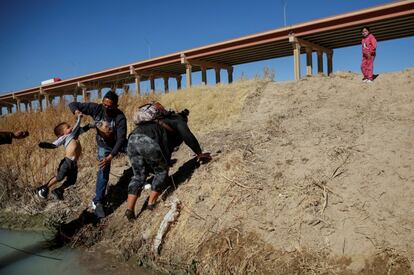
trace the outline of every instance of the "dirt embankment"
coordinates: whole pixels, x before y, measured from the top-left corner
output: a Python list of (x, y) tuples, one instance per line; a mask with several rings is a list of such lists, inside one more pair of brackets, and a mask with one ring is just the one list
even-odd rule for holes
[[(143, 211), (134, 223), (130, 223), (124, 218), (126, 186), (130, 175), (124, 160), (120, 161), (111, 178), (109, 216), (98, 225), (85, 224), (85, 213), (76, 220), (78, 227), (71, 240), (76, 243), (96, 248), (104, 247), (122, 259), (144, 263), (161, 271), (165, 268), (190, 272), (224, 274), (230, 273), (301, 274), (311, 273), (322, 274), (413, 274), (414, 264), (414, 171), (413, 167), (414, 149), (414, 69), (380, 75), (373, 84), (362, 84), (359, 76), (353, 73), (339, 72), (330, 77), (313, 77), (297, 82), (280, 83), (261, 81), (250, 87), (239, 116), (228, 125), (209, 131), (208, 126), (196, 133), (204, 149), (213, 153), (214, 159), (211, 163), (198, 167), (191, 159), (191, 152), (183, 145), (174, 156), (178, 160), (171, 172), (175, 184), (154, 211)], [(169, 203), (176, 198), (181, 201), (180, 215), (165, 237), (160, 254), (155, 257), (151, 251), (151, 246), (163, 217), (169, 210)], [(138, 200), (136, 212), (140, 211), (146, 197), (146, 193)]]

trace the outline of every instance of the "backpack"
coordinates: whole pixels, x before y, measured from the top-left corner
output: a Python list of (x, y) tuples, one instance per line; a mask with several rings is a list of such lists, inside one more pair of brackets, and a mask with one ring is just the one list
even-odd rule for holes
[(133, 120), (135, 125), (138, 125), (144, 122), (155, 121), (159, 119), (168, 114), (168, 112), (160, 103), (155, 101), (152, 101), (148, 103), (140, 106), (139, 106), (134, 113)]

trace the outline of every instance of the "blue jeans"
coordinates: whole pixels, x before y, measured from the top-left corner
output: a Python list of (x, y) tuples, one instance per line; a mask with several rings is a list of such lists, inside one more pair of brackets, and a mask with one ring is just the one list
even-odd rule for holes
[[(108, 163), (103, 169), (99, 168), (97, 175), (96, 186), (96, 194), (94, 199), (93, 200), (94, 203), (103, 203), (103, 201), (105, 194), (106, 189), (109, 179), (110, 169), (111, 163)], [(107, 156), (111, 153), (111, 150), (98, 146), (98, 160), (101, 160)]]

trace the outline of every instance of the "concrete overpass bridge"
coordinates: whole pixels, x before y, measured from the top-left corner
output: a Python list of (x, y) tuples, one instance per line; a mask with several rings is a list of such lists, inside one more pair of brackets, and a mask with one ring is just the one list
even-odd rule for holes
[(317, 70), (319, 74), (323, 74), (324, 55), (327, 63), (327, 75), (333, 71), (333, 49), (351, 46), (359, 44), (361, 39), (360, 30), (362, 26), (369, 26), (376, 37), (378, 41), (390, 40), (414, 35), (414, 0), (405, 0), (307, 22), (208, 45), (138, 62), (68, 79), (47, 85), (39, 86), (6, 94), (0, 96), (0, 111), (6, 110), (10, 113), (13, 107), (18, 111), (22, 110), (22, 103), (26, 110), (32, 110), (32, 102), (37, 101), (40, 110), (51, 105), (52, 101), (55, 97), (73, 96), (75, 101), (80, 95), (83, 101), (88, 101), (91, 91), (97, 91), (98, 97), (102, 97), (102, 88), (123, 88), (126, 94), (129, 89), (128, 84), (135, 83), (136, 95), (141, 95), (140, 82), (145, 81), (150, 81), (151, 90), (155, 91), (155, 79), (163, 78), (165, 93), (169, 90), (168, 83), (170, 78), (177, 80), (177, 88), (181, 90), (183, 75), (185, 75), (186, 87), (192, 86), (192, 73), (201, 72), (201, 81), (207, 84), (207, 70), (215, 70), (215, 83), (221, 83), (220, 74), (221, 70), (226, 70), (228, 74), (228, 82), (232, 83), (234, 66), (247, 63), (288, 56), (293, 56), (294, 64), (294, 75), (296, 80), (301, 78), (300, 54), (306, 54), (307, 75), (312, 75), (314, 52), (316, 58)]

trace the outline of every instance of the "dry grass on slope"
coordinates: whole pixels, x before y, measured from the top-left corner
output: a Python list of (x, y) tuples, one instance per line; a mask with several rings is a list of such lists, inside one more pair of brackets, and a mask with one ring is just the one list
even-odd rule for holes
[[(156, 260), (155, 267), (160, 264), (179, 264), (181, 269), (194, 270), (202, 274), (247, 274), (251, 273), (298, 274), (412, 274), (413, 258), (413, 204), (412, 200), (414, 175), (412, 171), (413, 99), (413, 69), (401, 72), (381, 75), (372, 85), (363, 84), (358, 75), (351, 73), (338, 73), (331, 77), (314, 77), (298, 82), (268, 84), (262, 93), (250, 94), (240, 123), (200, 136), (200, 143), (214, 152), (220, 151), (209, 164), (196, 169), (172, 194), (183, 202), (180, 216), (166, 237), (161, 254)], [(108, 243), (136, 252), (139, 258), (151, 253), (145, 247), (150, 244), (168, 207), (161, 203), (154, 212), (145, 211), (127, 230), (118, 229), (111, 232), (120, 232), (122, 238), (108, 239)], [(174, 156), (180, 160), (189, 160), (188, 150), (183, 146)], [(145, 245), (132, 249), (126, 245), (141, 240)], [(120, 211), (117, 218), (122, 220)], [(177, 163), (175, 169), (183, 164)]]
[[(63, 105), (60, 105), (55, 108), (50, 108), (43, 112), (33, 113), (18, 113), (5, 116), (0, 119), (0, 129), (12, 131), (20, 130), (24, 129), (29, 131), (30, 136), (23, 140), (14, 140), (12, 145), (2, 145), (0, 148), (0, 163), (2, 163), (0, 170), (0, 192), (2, 196), (0, 199), (0, 204), (4, 206), (10, 203), (12, 204), (17, 202), (21, 205), (26, 205), (30, 198), (33, 187), (44, 183), (54, 175), (60, 160), (64, 155), (63, 150), (46, 150), (38, 148), (38, 142), (43, 141), (52, 141), (56, 139), (53, 133), (54, 126), (61, 122), (65, 121), (74, 125), (75, 119)], [(83, 152), (84, 166), (91, 164), (87, 162), (93, 162), (95, 147), (91, 147), (94, 139), (92, 135), (86, 135), (82, 139), (82, 144), (89, 144), (89, 146), (85, 146)]]
[[(24, 129), (29, 130), (30, 136), (23, 140), (16, 140), (10, 145), (1, 145), (0, 150), (0, 178), (0, 205), (30, 205), (31, 190), (50, 179), (55, 173), (59, 162), (64, 156), (64, 149), (50, 150), (41, 149), (36, 145), (41, 141), (52, 141), (56, 139), (53, 133), (54, 126), (63, 121), (73, 124), (76, 120), (65, 105), (61, 104), (53, 108), (49, 108), (43, 112), (17, 113), (0, 117), (0, 129), (14, 131)], [(249, 92), (253, 91), (261, 84), (261, 80), (241, 80), (229, 85), (201, 86), (174, 92), (165, 95), (153, 94), (147, 97), (120, 96), (120, 109), (124, 111), (128, 121), (128, 132), (132, 131), (134, 127), (132, 119), (135, 108), (151, 100), (158, 100), (167, 107), (179, 111), (185, 108), (190, 109), (190, 127), (196, 135), (200, 131), (209, 131), (223, 127), (227, 127), (238, 118), (245, 99)], [(78, 184), (79, 188), (93, 189), (95, 173), (95, 167), (97, 167), (95, 136), (93, 130), (79, 137), (84, 151), (79, 163), (79, 171)], [(82, 124), (88, 122), (90, 118), (84, 117)], [(37, 212), (36, 207), (28, 212)], [(91, 192), (84, 192), (85, 196)]]
[(228, 127), (235, 123), (239, 117), (246, 98), (250, 94), (265, 84), (266, 80), (255, 79), (257, 80), (243, 80), (237, 81), (229, 85), (203, 86), (197, 86), (190, 88), (164, 94), (157, 94), (146, 97), (139, 97), (129, 96), (121, 97), (120, 104), (121, 108), (129, 120), (127, 125), (130, 132), (134, 127), (131, 119), (136, 107), (151, 100), (159, 100), (165, 107), (176, 111), (180, 111), (186, 108), (190, 110), (189, 125), (193, 132), (207, 132)]
[(189, 122), (190, 128), (196, 132), (208, 132), (228, 127), (235, 123), (238, 119), (243, 106), (248, 95), (253, 92), (264, 84), (264, 80), (246, 80), (236, 82), (230, 85), (204, 86), (200, 86), (194, 89), (188, 90), (184, 90), (166, 95), (161, 98), (161, 102), (166, 106), (170, 106), (174, 109), (179, 110), (186, 108), (190, 110), (190, 118)]

